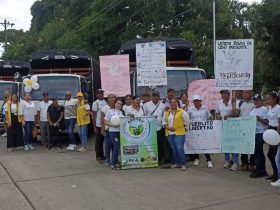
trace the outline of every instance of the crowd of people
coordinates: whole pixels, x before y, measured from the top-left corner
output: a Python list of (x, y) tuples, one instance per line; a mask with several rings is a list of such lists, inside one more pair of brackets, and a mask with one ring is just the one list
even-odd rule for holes
[[(280, 111), (279, 98), (276, 92), (271, 92), (266, 95), (266, 106), (264, 105), (265, 99), (260, 93), (253, 96), (253, 92), (248, 90), (231, 92), (227, 90), (220, 91), (222, 100), (218, 101), (214, 114), (204, 105), (200, 95), (195, 95), (189, 99), (186, 93), (181, 94), (180, 100), (176, 99), (174, 89), (168, 88), (166, 99), (160, 100), (160, 93), (154, 90), (151, 94), (145, 93), (142, 97), (128, 95), (121, 99), (111, 93), (104, 99), (104, 90), (98, 89), (95, 93), (96, 98), (91, 107), (82, 92), (77, 93), (76, 97), (72, 97), (70, 92), (66, 92), (64, 104), (60, 105), (56, 96), (49, 97), (47, 92), (43, 93), (43, 100), (36, 107), (29, 93), (25, 93), (24, 100), (19, 101), (17, 94), (7, 95), (2, 113), (6, 127), (7, 137), (7, 151), (12, 151), (19, 147), (24, 146), (24, 151), (33, 150), (32, 141), (35, 126), (40, 124), (40, 135), (42, 146), (50, 149), (55, 146), (59, 149), (63, 149), (59, 133), (62, 129), (67, 131), (69, 144), (66, 149), (72, 151), (77, 149), (80, 153), (87, 151), (88, 143), (88, 128), (91, 121), (95, 135), (95, 149), (96, 161), (106, 165), (110, 165), (112, 169), (117, 170), (121, 168), (118, 160), (120, 147), (120, 125), (112, 123), (112, 118), (116, 116), (138, 117), (147, 116), (153, 117), (156, 122), (159, 165), (163, 168), (179, 168), (186, 171), (186, 156), (184, 151), (185, 135), (190, 121), (221, 120), (226, 120), (233, 117), (255, 116), (257, 121), (255, 139), (255, 154), (224, 154), (224, 168), (233, 171), (251, 171), (250, 178), (257, 178), (263, 177), (274, 186), (280, 187), (280, 146), (270, 146), (267, 154), (274, 173), (269, 176), (266, 172), (263, 133), (268, 129), (273, 129), (280, 132)], [(200, 161), (199, 154), (191, 154), (190, 158), (194, 166), (198, 166)], [(73, 132), (77, 126), (81, 145), (78, 150)], [(212, 159), (210, 154), (204, 154), (209, 169), (213, 167)], [(188, 105), (191, 99), (193, 106)], [(239, 160), (241, 156), (241, 165)]]

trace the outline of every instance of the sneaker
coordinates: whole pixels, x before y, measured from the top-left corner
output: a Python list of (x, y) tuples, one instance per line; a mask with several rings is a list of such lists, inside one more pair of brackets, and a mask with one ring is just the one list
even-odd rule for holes
[(198, 166), (199, 164), (199, 159), (195, 159), (194, 163), (193, 164), (194, 166)]
[(5, 132), (6, 133), (2, 134), (2, 137), (7, 137), (7, 133)]
[(31, 144), (29, 145), (28, 146), (30, 150), (34, 150), (35, 149)]
[(68, 144), (70, 145), (66, 148), (66, 150), (70, 150), (70, 149), (72, 146), (72, 144)]
[(181, 170), (185, 171), (186, 170), (186, 166), (184, 164), (181, 168)]
[(259, 178), (267, 176), (267, 175), (266, 171), (253, 171), (255, 172), (251, 173), (249, 177), (252, 178)]
[(81, 147), (77, 150), (80, 152), (85, 152), (86, 150), (86, 148), (82, 147)]
[(104, 164), (105, 166), (109, 166), (110, 164), (110, 160), (105, 160)]
[(24, 148), (25, 151), (29, 151), (29, 149), (28, 145), (25, 145)]
[(230, 162), (228, 161), (227, 160), (223, 167), (226, 169), (229, 169), (231, 166)]
[(207, 164), (208, 169), (209, 168), (213, 168), (213, 166), (212, 161), (208, 161)]
[(76, 145), (74, 144), (73, 143), (69, 149), (70, 151), (74, 151), (76, 149)]
[(119, 170), (121, 168), (117, 167), (119, 166), (113, 165), (110, 167), (114, 170)]
[(239, 167), (238, 168), (238, 164), (234, 163), (233, 163), (232, 167), (229, 169), (232, 171), (237, 171)]
[(280, 187), (280, 179), (279, 179), (276, 181), (271, 183), (271, 186), (278, 187)]
[(178, 168), (178, 165), (177, 164), (173, 164), (169, 167), (172, 168)]
[(277, 181), (277, 177), (274, 175), (272, 175), (265, 178), (265, 180), (269, 182), (276, 182)]
[(63, 148), (61, 147), (63, 146), (59, 145), (58, 144), (57, 149), (61, 150)]

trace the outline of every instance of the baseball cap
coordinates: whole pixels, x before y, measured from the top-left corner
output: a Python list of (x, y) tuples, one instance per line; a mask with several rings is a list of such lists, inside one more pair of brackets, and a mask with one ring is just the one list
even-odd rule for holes
[(192, 97), (192, 101), (198, 100), (201, 101), (202, 100), (200, 95), (195, 95)]
[(77, 97), (83, 97), (83, 93), (82, 92), (78, 92), (77, 95)]
[(157, 91), (153, 91), (152, 94), (152, 96), (160, 96), (160, 93)]
[(230, 91), (228, 90), (221, 90), (220, 93), (226, 93), (230, 94)]
[(48, 92), (43, 92), (43, 96), (48, 95)]
[(258, 100), (256, 99), (260, 100), (264, 100), (264, 97), (260, 94), (256, 94), (253, 98), (253, 100)]
[(96, 92), (97, 93), (103, 93), (105, 91), (101, 89), (97, 89)]
[(57, 96), (53, 96), (52, 99), (53, 100), (57, 100), (58, 99)]

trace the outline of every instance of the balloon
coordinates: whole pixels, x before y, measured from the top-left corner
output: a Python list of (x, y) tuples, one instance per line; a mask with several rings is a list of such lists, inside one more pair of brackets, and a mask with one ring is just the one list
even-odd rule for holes
[(266, 143), (270, 145), (276, 145), (280, 144), (280, 136), (278, 132), (272, 129), (268, 129), (270, 130), (266, 130), (263, 135), (263, 138)]
[(111, 122), (113, 125), (119, 125), (120, 123), (120, 119), (118, 115), (114, 115), (113, 117), (112, 115)]
[(27, 83), (29, 79), (27, 78), (26, 77), (23, 81), (23, 84), (26, 85), (27, 85)]
[(34, 83), (33, 82), (32, 87), (34, 90), (38, 90), (39, 88), (39, 84), (38, 83)]
[(30, 86), (26, 86), (25, 85), (24, 90), (26, 93), (30, 93), (32, 89)]
[(33, 83), (37, 83), (38, 79), (39, 78), (35, 75), (34, 75), (29, 79), (31, 79)]

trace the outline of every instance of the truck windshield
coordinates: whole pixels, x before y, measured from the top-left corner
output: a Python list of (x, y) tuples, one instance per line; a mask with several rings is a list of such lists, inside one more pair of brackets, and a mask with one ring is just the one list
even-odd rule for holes
[(14, 93), (17, 93), (17, 84), (12, 82), (10, 83), (5, 82), (5, 83), (0, 82), (0, 100), (3, 100), (4, 96), (4, 94), (7, 90), (10, 94)]
[[(68, 90), (69, 91), (71, 92), (72, 96), (76, 96), (77, 92), (81, 91), (80, 90), (79, 87), (79, 78), (75, 76), (42, 76), (38, 75), (38, 80), (39, 86), (40, 86), (38, 90), (32, 90), (31, 95), (32, 100), (42, 100), (43, 98), (43, 94), (44, 92), (48, 92), (49, 97), (57, 96), (59, 100), (63, 100), (65, 98), (65, 94)], [(21, 96), (23, 99), (24, 89), (24, 85), (22, 87)]]
[[(161, 98), (165, 98), (167, 94), (167, 89), (170, 88), (174, 88), (176, 97), (180, 97), (180, 93), (187, 92), (188, 85), (193, 81), (196, 80), (205, 79), (205, 75), (204, 71), (194, 70), (186, 70), (188, 71), (180, 70), (168, 70), (167, 73), (168, 78), (167, 85), (168, 86), (159, 86), (154, 89), (158, 91), (159, 91), (161, 96)], [(142, 95), (145, 91), (148, 91), (149, 87), (137, 87), (137, 93), (138, 95)]]

